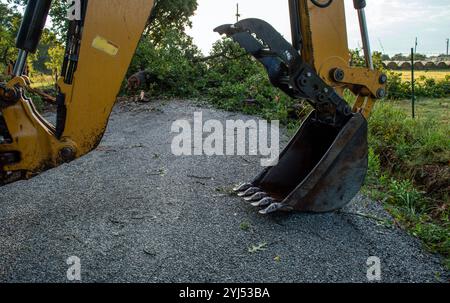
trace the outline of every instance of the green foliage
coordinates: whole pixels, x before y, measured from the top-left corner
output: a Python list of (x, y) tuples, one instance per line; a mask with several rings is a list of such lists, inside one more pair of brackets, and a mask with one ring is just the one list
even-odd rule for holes
[(150, 38), (155, 45), (159, 45), (160, 43), (164, 43), (164, 37), (171, 31), (183, 32), (186, 27), (191, 27), (191, 23), (190, 19), (196, 10), (197, 8), (197, 0), (156, 0), (150, 19), (149, 27), (146, 32), (149, 34)]
[(263, 67), (241, 49), (238, 44), (227, 38), (215, 42), (211, 54), (212, 59), (208, 63), (208, 76), (209, 84), (207, 92), (207, 96), (212, 103), (221, 108), (232, 111), (242, 111), (249, 114), (259, 114), (268, 119), (279, 120), (283, 123), (288, 124), (288, 110), (294, 101), (279, 90), (273, 87), (268, 78), (267, 73)]
[[(155, 3), (150, 20), (151, 20), (150, 28), (146, 29), (146, 33), (152, 33), (153, 42), (158, 44), (162, 37), (166, 34), (166, 30), (171, 30), (175, 29), (181, 32), (185, 29), (186, 26), (190, 26), (190, 18), (197, 8), (197, 0), (156, 0)], [(53, 0), (50, 15), (52, 22), (52, 30), (58, 37), (63, 42), (68, 27), (67, 12), (69, 5), (66, 0)], [(24, 7), (28, 2), (28, 0), (5, 0), (17, 10), (17, 7)]]
[(381, 155), (381, 162), (393, 171), (397, 170), (410, 172), (411, 176), (417, 175), (421, 165), (442, 165), (447, 163), (450, 158), (450, 140), (447, 139), (450, 132), (450, 126), (431, 119), (410, 119), (402, 110), (394, 108), (392, 105), (385, 103), (380, 103), (377, 107), (370, 120), (370, 133), (369, 138), (371, 145), (374, 149), (375, 153)]
[(21, 15), (17, 13), (14, 9), (10, 8), (6, 3), (0, 2), (0, 64), (2, 64), (2, 71), (8, 60), (13, 59), (16, 54), (15, 45), (15, 37), (19, 28), (21, 20)]
[(373, 148), (369, 148), (369, 152), (368, 171), (367, 182), (370, 183), (374, 183), (378, 181), (380, 177), (381, 173), (381, 162), (379, 157), (375, 152)]
[(45, 66), (50, 70), (53, 71), (53, 75), (58, 75), (59, 72), (63, 62), (65, 53), (65, 48), (60, 44), (56, 44), (48, 50), (48, 54), (49, 60), (45, 62)]
[[(396, 54), (390, 59), (393, 61), (411, 61), (411, 54), (406, 55), (400, 54)], [(414, 54), (414, 59), (417, 61), (423, 61), (428, 59), (427, 55), (418, 53)]]
[[(164, 54), (168, 54), (164, 48), (168, 45), (166, 44), (173, 41), (174, 32), (180, 33), (180, 39), (186, 39), (184, 32), (185, 28), (191, 26), (190, 18), (197, 8), (197, 0), (156, 0), (149, 23), (144, 35), (145, 39), (150, 40), (152, 45), (146, 44), (147, 47), (162, 47)], [(51, 33), (49, 30), (44, 31), (43, 38), (41, 42), (40, 51), (41, 56), (36, 58), (35, 67), (41, 72), (49, 72), (45, 69), (56, 70), (56, 63), (60, 62), (61, 46), (64, 43), (68, 25), (68, 21), (66, 17), (69, 4), (64, 0), (53, 0), (50, 12), (50, 16), (52, 23)], [(12, 11), (18, 11), (18, 7), (23, 7), (27, 4), (28, 0), (7, 0), (7, 3), (12, 7)], [(14, 50), (13, 43), (16, 31), (10, 31), (12, 39), (8, 39)], [(16, 27), (20, 26), (20, 15), (16, 14), (17, 20)], [(1, 9), (8, 6), (2, 3)], [(175, 59), (173, 63), (175, 64), (180, 62)], [(47, 38), (51, 37), (51, 39), (45, 39), (47, 34)], [(192, 42), (189, 48), (192, 49)], [(45, 64), (48, 60), (51, 63)], [(142, 52), (142, 46), (140, 51)]]
[(415, 94), (420, 97), (442, 98), (450, 96), (450, 75), (447, 75), (444, 80), (438, 81), (432, 78), (428, 78), (424, 76), (421, 76), (416, 83)]
[(247, 221), (243, 221), (240, 225), (240, 229), (244, 231), (249, 231), (251, 228), (251, 223)]
[(450, 259), (450, 245), (449, 241), (450, 227), (448, 218), (450, 205), (449, 206), (450, 170), (447, 163), (450, 158), (450, 126), (430, 119), (418, 120), (411, 119), (402, 111), (393, 107), (391, 103), (382, 103), (377, 105), (369, 122), (370, 126), (369, 143), (370, 147), (369, 158), (369, 172), (367, 180), (367, 186), (374, 197), (386, 202), (386, 206), (390, 212), (401, 225), (412, 234), (423, 240), (426, 247), (433, 252), (438, 252)]
[[(415, 82), (415, 97), (432, 98), (444, 98), (450, 96), (450, 74), (443, 80), (436, 80), (432, 78), (428, 78), (424, 76), (419, 77)], [(388, 99), (398, 100), (411, 98), (412, 86), (410, 81), (402, 81), (402, 74), (393, 72), (388, 72), (389, 81), (388, 82)]]
[[(9, 0), (8, 3), (0, 3), (0, 54), (1, 58), (0, 60), (2, 64), (6, 64), (9, 60), (16, 61), (17, 51), (15, 45), (15, 40), (21, 21), (22, 16), (18, 12), (18, 5), (24, 1), (15, 1)], [(47, 69), (46, 62), (53, 59), (49, 55), (49, 50), (57, 44), (58, 44), (58, 36), (54, 33), (57, 32), (57, 27), (55, 24), (52, 29), (53, 30), (44, 29), (39, 47), (36, 54), (30, 54), (28, 62), (30, 72), (32, 73), (36, 71), (42, 73), (48, 73), (52, 70)], [(54, 6), (57, 6), (58, 1), (54, 1)]]
[[(350, 50), (351, 60), (351, 65), (357, 67), (366, 67), (366, 65), (362, 50), (358, 49), (354, 49), (356, 50)], [(374, 52), (372, 55), (374, 65), (375, 69), (381, 70), (385, 69), (383, 67), (383, 54), (379, 52)]]
[[(66, 0), (53, 0), (50, 12), (50, 17), (52, 21), (52, 31), (61, 41), (59, 42), (64, 42), (64, 37), (67, 30), (67, 26), (68, 22), (66, 17), (67, 15), (67, 11), (68, 5)], [(28, 0), (6, 0), (7, 3), (11, 5), (12, 8), (16, 11), (18, 11), (20, 6), (22, 9), (28, 2)]]
[(192, 39), (185, 34), (176, 30), (167, 31), (167, 32), (157, 46), (152, 41), (152, 40), (145, 36), (142, 38), (131, 65), (128, 72), (129, 76), (141, 70), (146, 70), (151, 77), (152, 83), (150, 89), (150, 93), (157, 96), (176, 97), (183, 97), (185, 98), (198, 96), (205, 86), (205, 77), (206, 65), (201, 63), (195, 62), (194, 58), (201, 56), (200, 52), (196, 46), (192, 43)]
[(402, 81), (402, 79), (401, 74), (390, 71), (387, 73), (388, 77), (388, 84), (387, 88), (388, 98), (396, 100), (401, 99), (406, 99), (411, 97), (411, 84), (407, 82)]
[(410, 180), (403, 180), (389, 179), (389, 182), (380, 182), (387, 187), (388, 197), (387, 203), (388, 202), (391, 204), (395, 205), (404, 209), (411, 215), (417, 215), (418, 211), (423, 212), (425, 209), (425, 205), (424, 201), (423, 192), (418, 191), (414, 186)]
[(446, 264), (449, 269), (450, 263), (450, 239), (448, 235), (450, 234), (450, 223), (448, 219), (448, 209), (446, 215), (438, 220), (432, 216), (432, 212), (429, 207), (430, 201), (425, 194), (420, 192), (408, 181), (403, 180), (401, 181), (384, 177), (380, 181), (385, 187), (382, 191), (378, 191), (378, 195), (386, 201), (386, 207), (393, 216), (398, 224), (399, 224), (411, 234), (422, 240), (424, 245), (429, 251), (442, 254), (446, 259)]

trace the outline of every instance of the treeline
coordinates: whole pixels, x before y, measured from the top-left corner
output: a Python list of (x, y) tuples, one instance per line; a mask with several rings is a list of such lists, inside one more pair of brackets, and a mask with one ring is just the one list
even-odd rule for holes
[[(443, 54), (441, 54), (437, 56), (429, 56), (425, 54), (418, 53), (414, 53), (414, 60), (419, 61), (437, 60), (438, 61), (446, 61), (450, 60), (450, 56)], [(381, 60), (385, 61), (411, 61), (411, 54), (405, 55), (400, 53), (392, 56), (390, 56), (387, 54), (382, 54)]]
[[(281, 92), (272, 87), (263, 68), (229, 39), (218, 40), (209, 56), (205, 58), (189, 36), (185, 33), (185, 29), (190, 26), (190, 18), (197, 8), (197, 0), (158, 0), (156, 4), (129, 70), (128, 77), (144, 69), (148, 74), (147, 88), (154, 97), (179, 97), (186, 98), (201, 97), (206, 98), (220, 106), (229, 109), (243, 109), (251, 112), (252, 108), (244, 105), (247, 103), (258, 103), (269, 115), (282, 112), (284, 116), (289, 116), (289, 110), (279, 111), (292, 101)], [(63, 38), (67, 25), (65, 16), (67, 1), (55, 0), (50, 13), (53, 28), (45, 29), (38, 53), (29, 57), (29, 66), (32, 73), (58, 74), (64, 54)], [(24, 5), (25, 0), (7, 0), (8, 3), (0, 2), (0, 64), (6, 65), (10, 60), (14, 60), (17, 54), (14, 44), (15, 36), (20, 25), (21, 17), (17, 6)], [(389, 98), (396, 99), (410, 98), (411, 83), (402, 81), (400, 74), (387, 71), (382, 62), (388, 57), (380, 53), (374, 53), (375, 66), (389, 74)], [(416, 94), (420, 97), (445, 97), (450, 95), (449, 82), (448, 77), (441, 81), (421, 77), (417, 83)], [(352, 51), (352, 66), (364, 66), (364, 59), (359, 50)], [(409, 59), (399, 54), (388, 59)], [(419, 53), (416, 59), (421, 59)]]

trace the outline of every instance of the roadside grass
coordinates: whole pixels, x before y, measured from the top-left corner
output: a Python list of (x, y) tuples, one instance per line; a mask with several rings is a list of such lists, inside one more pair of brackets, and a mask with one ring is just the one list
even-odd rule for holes
[(450, 204), (449, 200), (450, 192), (450, 125), (447, 117), (443, 117), (440, 112), (444, 103), (448, 104), (448, 100), (436, 100), (424, 100), (423, 106), (428, 105), (427, 109), (423, 109), (423, 115), (416, 119), (412, 119), (407, 108), (407, 102), (381, 102), (377, 105), (369, 122), (370, 126), (369, 143), (370, 147), (369, 172), (365, 187), (363, 191), (373, 199), (383, 202), (384, 206), (396, 220), (396, 224), (423, 241), (425, 248), (431, 252), (444, 255), (446, 268), (450, 269), (450, 229), (449, 214)]
[[(450, 75), (450, 70), (428, 70), (430, 71), (422, 70), (416, 70), (415, 72), (415, 76), (416, 80), (420, 79), (421, 77), (432, 78), (439, 81), (444, 80), (447, 75)], [(411, 71), (403, 70), (401, 71), (392, 71), (397, 74), (401, 74), (402, 81), (406, 82), (407, 81), (411, 82)]]

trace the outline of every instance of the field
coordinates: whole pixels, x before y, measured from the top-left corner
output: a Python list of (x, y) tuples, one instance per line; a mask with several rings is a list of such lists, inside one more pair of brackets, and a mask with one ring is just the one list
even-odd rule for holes
[[(450, 76), (450, 70), (439, 70), (433, 71), (429, 70), (431, 71), (415, 71), (415, 76), (416, 80), (420, 78), (422, 76), (424, 76), (428, 78), (433, 78), (436, 80), (444, 80), (446, 76)], [(411, 71), (394, 71), (395, 73), (403, 75), (402, 76), (402, 80), (405, 81), (411, 81)]]
[[(418, 99), (415, 104), (416, 104), (416, 117), (420, 119), (425, 118), (431, 118), (448, 125), (450, 122), (450, 98), (445, 98), (443, 99)], [(412, 117), (412, 109), (411, 100), (402, 100), (400, 101), (392, 101), (395, 106), (400, 108), (406, 113)]]

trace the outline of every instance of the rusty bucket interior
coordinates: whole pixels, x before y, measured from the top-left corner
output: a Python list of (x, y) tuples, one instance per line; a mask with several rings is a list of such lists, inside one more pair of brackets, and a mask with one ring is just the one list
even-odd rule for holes
[[(360, 114), (356, 114), (340, 129), (317, 122), (314, 118), (316, 113), (314, 111), (303, 124), (297, 133), (280, 155), (278, 164), (263, 171), (247, 188), (247, 193), (241, 191), (241, 196), (247, 196), (247, 201), (254, 201), (253, 206), (267, 207), (260, 212), (264, 214), (280, 210), (292, 210), (310, 212), (327, 212), (339, 209), (346, 205), (356, 196), (363, 184), (367, 173), (368, 165), (368, 145), (367, 140), (368, 128), (366, 119)], [(259, 203), (253, 199), (249, 198), (252, 194), (272, 203)]]

